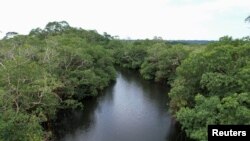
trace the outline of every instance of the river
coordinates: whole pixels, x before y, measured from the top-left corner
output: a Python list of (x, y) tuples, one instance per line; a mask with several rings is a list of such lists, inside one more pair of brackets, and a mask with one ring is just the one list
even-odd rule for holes
[(116, 81), (107, 88), (97, 98), (90, 98), (84, 101), (84, 110), (73, 111), (61, 113), (59, 115), (58, 120), (55, 125), (56, 129), (54, 132), (57, 141), (183, 141), (185, 138), (176, 125), (168, 110), (168, 98), (167, 96), (168, 88), (162, 85), (143, 80), (136, 72), (127, 70), (118, 70)]

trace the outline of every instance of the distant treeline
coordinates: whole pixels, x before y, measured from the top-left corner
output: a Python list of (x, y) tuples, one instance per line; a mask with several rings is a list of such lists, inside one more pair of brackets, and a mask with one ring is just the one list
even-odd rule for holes
[[(215, 42), (218, 42), (215, 40), (162, 40), (161, 38), (161, 41), (163, 41), (169, 44), (175, 45), (176, 44), (191, 45), (203, 45)], [(122, 41), (131, 42), (142, 41), (146, 41), (144, 40), (133, 40), (129, 39), (131, 40), (120, 40)], [(149, 40), (151, 39), (147, 39), (145, 40)], [(158, 38), (157, 40), (159, 40)]]
[(208, 44), (213, 42), (217, 42), (214, 40), (167, 40), (167, 42), (169, 42), (171, 44), (180, 44), (191, 45), (194, 44), (192, 45), (198, 44), (199, 45), (204, 44)]

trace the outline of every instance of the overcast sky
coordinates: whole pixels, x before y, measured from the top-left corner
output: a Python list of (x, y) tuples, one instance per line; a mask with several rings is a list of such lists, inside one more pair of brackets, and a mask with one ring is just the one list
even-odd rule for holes
[(250, 13), (250, 0), (0, 0), (0, 37), (4, 36), (7, 31), (15, 31), (21, 34), (28, 34), (31, 29), (38, 27), (43, 28), (49, 21), (60, 21), (64, 20), (74, 27), (81, 27), (84, 29), (94, 29), (101, 33), (106, 32), (114, 36), (117, 35), (124, 40), (129, 37), (133, 39), (143, 39), (147, 38), (151, 39), (155, 36), (160, 36), (165, 39), (203, 39), (214, 40), (225, 35), (233, 36), (235, 38), (239, 38), (250, 35), (250, 24), (245, 23), (244, 20)]

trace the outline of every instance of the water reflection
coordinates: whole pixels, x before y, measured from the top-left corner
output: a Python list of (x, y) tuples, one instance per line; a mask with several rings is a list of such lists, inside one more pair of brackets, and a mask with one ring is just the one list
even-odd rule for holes
[(142, 80), (138, 75), (138, 74), (131, 71), (127, 71), (119, 70), (117, 76), (116, 82), (105, 90), (104, 93), (96, 98), (89, 99), (84, 102), (85, 107), (83, 111), (71, 111), (62, 113), (60, 120), (57, 121), (55, 133), (60, 141), (168, 141), (179, 140), (176, 133), (176, 126), (169, 113), (167, 107), (168, 100), (167, 95), (168, 88), (151, 82)]

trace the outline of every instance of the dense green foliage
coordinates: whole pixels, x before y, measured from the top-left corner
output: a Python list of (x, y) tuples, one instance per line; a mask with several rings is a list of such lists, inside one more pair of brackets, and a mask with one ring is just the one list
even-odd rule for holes
[(94, 31), (88, 31), (71, 27), (65, 22), (51, 22), (43, 29), (33, 29), (28, 36), (18, 35), (12, 38), (6, 38), (0, 41), (0, 118), (0, 140), (7, 141), (27, 141), (44, 140), (51, 135), (45, 132), (41, 125), (53, 119), (56, 113), (59, 108), (71, 108), (82, 107), (82, 99), (87, 96), (95, 96), (101, 90), (109, 84), (109, 81), (115, 79), (115, 71), (113, 65), (113, 60), (110, 52), (103, 47), (110, 40)]
[(172, 85), (172, 89), (169, 95), (171, 99), (171, 107), (174, 112), (178, 120), (191, 138), (199, 140), (207, 140), (207, 125), (212, 124), (250, 124), (250, 88), (249, 84), (250, 76), (250, 46), (249, 41), (243, 40), (233, 40), (227, 37), (225, 37), (220, 39), (220, 41), (214, 44), (209, 45), (207, 48), (200, 52), (191, 54), (178, 68), (176, 73), (177, 77)]
[(207, 140), (207, 125), (212, 124), (250, 124), (250, 67), (250, 41), (248, 36), (242, 39), (233, 39), (230, 37), (226, 36), (220, 38), (218, 42), (212, 42), (206, 45), (176, 45), (170, 44), (161, 40), (149, 40), (129, 42), (124, 42), (123, 45), (114, 51), (114, 56), (116, 63), (121, 65), (121, 66), (138, 70), (144, 79), (166, 82), (172, 86), (169, 95), (171, 99), (170, 104), (171, 110), (186, 132), (189, 137), (196, 140)]
[(139, 71), (143, 78), (149, 80), (154, 80), (160, 82), (164, 82), (171, 83), (175, 77), (175, 71), (177, 67), (181, 64), (182, 60), (183, 60), (188, 57), (189, 53), (196, 47), (191, 47), (178, 44), (179, 45), (171, 45), (166, 42), (162, 40), (143, 40), (145, 41), (125, 42), (124, 41), (123, 46), (118, 47), (114, 52), (114, 56), (116, 63), (123, 67), (140, 70)]
[[(207, 140), (207, 125), (212, 124), (250, 124), (250, 40), (248, 36), (242, 39), (233, 39), (227, 36), (220, 38), (218, 42), (213, 42), (206, 45), (194, 45), (172, 44), (159, 39), (151, 40), (145, 40), (127, 41), (114, 39), (105, 32), (103, 36), (94, 31), (88, 31), (81, 29), (71, 27), (66, 21), (48, 23), (44, 29), (39, 28), (31, 30), (30, 34), (25, 36), (11, 33), (0, 41), (0, 141), (32, 141), (48, 140), (52, 134), (41, 125), (47, 124), (49, 129), (49, 123), (55, 116), (58, 109), (73, 108), (84, 107), (84, 97), (95, 96), (115, 78), (115, 74), (114, 63), (126, 68), (138, 70), (144, 79), (162, 82), (171, 87), (169, 94), (171, 99), (170, 104), (171, 110), (186, 132), (189, 137), (198, 140)], [(14, 35), (14, 37), (8, 37)]]

